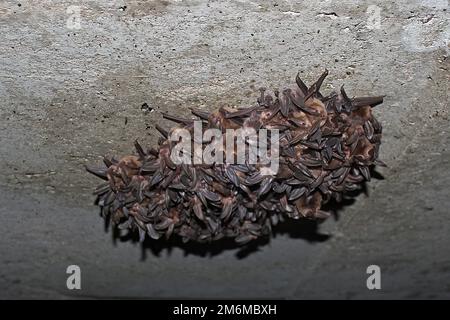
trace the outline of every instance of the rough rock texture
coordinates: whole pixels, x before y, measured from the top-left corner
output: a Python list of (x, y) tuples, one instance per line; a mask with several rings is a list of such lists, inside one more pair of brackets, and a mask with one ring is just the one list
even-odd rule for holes
[[(269, 1), (25, 1), (0, 1), (0, 95), (2, 99), (0, 111), (0, 234), (0, 297), (46, 297), (237, 297), (440, 298), (449, 297), (448, 277), (450, 258), (446, 253), (450, 244), (448, 217), (450, 176), (448, 115), (449, 49), (448, 1), (323, 1), (319, 2)], [(257, 252), (236, 254), (236, 247), (212, 248), (210, 252), (195, 246), (167, 249), (162, 245), (149, 246), (144, 250), (132, 242), (110, 241), (111, 233), (104, 233), (92, 201), (91, 187), (98, 179), (85, 176), (83, 165), (101, 160), (98, 155), (128, 154), (133, 150), (130, 142), (147, 131), (146, 145), (155, 145), (158, 139), (152, 127), (162, 120), (159, 111), (187, 116), (191, 106), (211, 111), (225, 103), (231, 106), (247, 105), (256, 100), (258, 87), (273, 88), (292, 79), (299, 70), (307, 83), (312, 83), (325, 66), (332, 75), (323, 90), (326, 94), (345, 82), (347, 92), (363, 95), (381, 93), (386, 95), (382, 109), (373, 111), (384, 127), (383, 147), (380, 156), (390, 167), (379, 171), (387, 178), (370, 184), (367, 196), (361, 195), (354, 204), (343, 209), (337, 224), (331, 219), (319, 226), (302, 224), (300, 233), (285, 228), (267, 245), (261, 246)], [(68, 291), (65, 285), (67, 265), (78, 264), (82, 270), (82, 291)], [(371, 264), (380, 265), (382, 272), (382, 291), (369, 291), (366, 287), (366, 267)], [(67, 7), (79, 4), (81, 9), (81, 29), (69, 29)], [(380, 8), (380, 27), (376, 28), (375, 9)]]

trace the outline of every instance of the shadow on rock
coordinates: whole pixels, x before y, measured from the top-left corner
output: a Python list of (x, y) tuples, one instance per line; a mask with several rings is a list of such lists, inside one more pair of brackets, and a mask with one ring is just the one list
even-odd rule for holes
[[(168, 239), (162, 238), (158, 240), (154, 240), (147, 237), (141, 245), (142, 255), (142, 260), (147, 260), (149, 251), (154, 256), (158, 257), (164, 252), (171, 254), (174, 247), (183, 250), (185, 256), (192, 254), (198, 256), (211, 258), (229, 250), (237, 250), (235, 256), (239, 259), (243, 259), (256, 252), (262, 247), (270, 243), (271, 238), (267, 237), (262, 237), (244, 245), (237, 244), (233, 239), (226, 238), (208, 243), (201, 243), (190, 241), (186, 243), (182, 241), (180, 237), (175, 235)], [(273, 227), (272, 235), (274, 239), (278, 236), (287, 236), (294, 239), (302, 239), (312, 243), (320, 243), (329, 240), (331, 235), (321, 234), (319, 228), (322, 221), (303, 219), (298, 220), (288, 219)], [(333, 199), (326, 203), (321, 209), (332, 213), (335, 220), (339, 220), (339, 212), (346, 207), (350, 206), (355, 202), (355, 198), (362, 193), (368, 196), (367, 183), (362, 183), (359, 189), (347, 193), (340, 203)], [(117, 227), (113, 227), (112, 233), (113, 241), (116, 245), (117, 241), (139, 243), (139, 237), (137, 233), (129, 233), (123, 236)], [(373, 168), (371, 168), (371, 176), (378, 180), (384, 180), (383, 176)], [(105, 224), (105, 230), (108, 231), (109, 226)]]
[[(147, 237), (141, 245), (142, 253), (142, 260), (146, 260), (149, 251), (153, 256), (160, 256), (162, 252), (166, 252), (170, 254), (174, 247), (183, 250), (185, 257), (190, 254), (203, 257), (211, 257), (216, 256), (228, 250), (237, 250), (236, 255), (237, 259), (242, 259), (257, 251), (263, 246), (269, 244), (270, 238), (266, 237), (262, 237), (244, 245), (239, 245), (232, 239), (226, 238), (208, 243), (200, 243), (191, 241), (186, 243), (183, 242), (180, 237), (175, 235), (168, 239), (162, 238), (158, 240), (154, 240)], [(287, 235), (292, 238), (297, 239), (303, 239), (309, 242), (322, 242), (328, 240), (330, 236), (319, 233), (319, 223), (316, 221), (303, 219), (301, 220), (287, 220), (278, 224), (273, 230), (272, 234), (274, 238), (281, 235)], [(131, 242), (135, 243), (139, 242), (139, 236), (135, 233), (129, 233), (121, 236), (119, 228), (113, 228), (113, 239), (114, 243), (121, 242)]]

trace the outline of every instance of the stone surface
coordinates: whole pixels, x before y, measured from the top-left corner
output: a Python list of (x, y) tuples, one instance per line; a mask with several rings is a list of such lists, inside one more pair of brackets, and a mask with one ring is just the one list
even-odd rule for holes
[[(89, 1), (9, 0), (0, 2), (0, 95), (2, 99), (0, 111), (0, 298), (198, 297), (255, 298), (267, 297), (300, 298), (450, 298), (450, 227), (448, 221), (450, 170), (450, 136), (448, 112), (449, 66), (449, 10), (447, 0), (383, 1), (184, 1)], [(308, 83), (312, 83), (326, 67), (331, 73), (324, 86), (324, 92), (336, 90), (343, 84), (350, 95), (386, 95), (384, 104), (376, 108), (376, 115), (385, 128), (381, 157), (390, 167), (379, 171), (386, 179), (371, 181), (367, 195), (360, 195), (354, 203), (340, 210), (338, 221), (332, 219), (319, 226), (302, 222), (279, 232), (276, 237), (253, 252), (242, 252), (231, 246), (207, 249), (193, 245), (168, 248), (161, 244), (147, 244), (145, 248), (131, 241), (113, 243), (111, 232), (106, 232), (90, 193), (99, 181), (84, 172), (83, 164), (99, 161), (102, 155), (123, 155), (131, 152), (134, 138), (147, 146), (155, 145), (158, 136), (152, 126), (163, 121), (159, 111), (187, 115), (191, 106), (211, 111), (223, 105), (249, 106), (255, 103), (260, 86), (273, 89), (292, 82), (298, 70)], [(72, 264), (80, 265), (82, 272), (82, 291), (69, 291), (66, 287), (66, 267)], [(366, 288), (366, 267), (372, 264), (380, 265), (382, 272), (382, 290), (372, 292)], [(141, 107), (145, 102), (153, 111)]]

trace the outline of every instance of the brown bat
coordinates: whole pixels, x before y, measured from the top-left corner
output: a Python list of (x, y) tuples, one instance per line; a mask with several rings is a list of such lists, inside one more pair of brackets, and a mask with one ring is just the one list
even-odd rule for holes
[[(104, 167), (98, 168), (88, 166), (86, 170), (107, 181), (95, 190), (103, 217), (110, 220), (120, 228), (138, 232), (142, 241), (148, 236), (153, 239), (178, 235), (185, 241), (192, 240), (202, 242), (217, 240), (226, 237), (234, 238), (237, 243), (246, 243), (259, 237), (270, 235), (272, 227), (285, 218), (324, 219), (331, 215), (320, 208), (332, 198), (340, 201), (343, 195), (360, 187), (363, 182), (370, 180), (370, 167), (374, 165), (385, 165), (378, 158), (382, 127), (372, 114), (372, 108), (383, 102), (383, 96), (371, 97), (349, 98), (344, 89), (324, 97), (319, 90), (329, 71), (325, 71), (310, 88), (297, 75), (296, 84), (272, 96), (263, 89), (257, 105), (249, 108), (235, 109), (223, 108), (211, 113), (199, 110), (191, 110), (200, 119), (185, 119), (172, 115), (164, 114), (164, 118), (177, 122), (177, 126), (168, 131), (159, 126), (155, 127), (162, 135), (158, 147), (147, 151), (136, 141), (136, 155), (127, 156), (119, 160), (104, 158)], [(172, 156), (177, 142), (169, 138), (174, 134), (185, 133), (194, 134), (189, 143), (196, 143), (203, 147), (207, 143), (222, 138), (222, 144), (216, 144), (215, 152), (225, 155), (228, 151), (233, 157), (238, 155), (238, 145), (227, 151), (225, 142), (228, 129), (247, 131), (265, 129), (278, 131), (278, 158), (279, 166), (276, 172), (263, 173), (264, 164), (246, 161), (239, 163), (177, 163)], [(216, 137), (206, 142), (203, 135), (209, 129), (216, 129)], [(195, 138), (195, 121), (199, 121), (202, 125), (200, 138)], [(182, 150), (183, 155), (192, 159), (192, 151)], [(249, 142), (245, 141), (240, 145), (250, 149)], [(269, 138), (268, 146), (275, 145)]]

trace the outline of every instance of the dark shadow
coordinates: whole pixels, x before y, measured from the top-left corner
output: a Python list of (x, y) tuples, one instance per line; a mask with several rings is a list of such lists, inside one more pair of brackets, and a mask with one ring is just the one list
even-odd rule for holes
[(382, 174), (377, 171), (376, 172), (376, 168), (377, 167), (374, 166), (370, 167), (370, 171), (371, 177), (377, 180), (385, 180), (385, 178)]
[[(259, 250), (260, 247), (267, 245), (270, 241), (270, 237), (262, 237), (251, 242), (245, 245), (239, 245), (232, 239), (226, 238), (209, 243), (204, 243), (190, 242), (184, 243), (179, 236), (174, 235), (169, 239), (162, 238), (158, 240), (154, 240), (147, 237), (141, 245), (142, 253), (142, 260), (146, 260), (148, 251), (155, 256), (159, 256), (164, 252), (170, 255), (173, 248), (179, 248), (183, 250), (185, 256), (190, 255), (194, 255), (204, 257), (214, 257), (228, 250), (237, 250), (236, 255), (237, 259), (242, 259)], [(329, 235), (320, 234), (318, 230), (319, 226), (319, 222), (311, 220), (301, 219), (299, 220), (286, 220), (278, 224), (273, 230), (272, 236), (286, 235), (295, 239), (303, 239), (309, 242), (323, 242), (329, 239)], [(139, 238), (137, 233), (128, 233), (122, 236), (117, 228), (112, 228), (112, 233), (113, 243), (117, 245), (117, 241), (126, 242), (139, 243)]]
[[(158, 240), (154, 240), (147, 237), (141, 245), (142, 255), (142, 260), (146, 260), (149, 251), (153, 256), (159, 257), (163, 252), (170, 254), (174, 248), (179, 248), (183, 250), (185, 256), (194, 255), (204, 257), (213, 257), (229, 250), (237, 250), (235, 256), (239, 259), (245, 258), (251, 254), (257, 252), (261, 247), (270, 243), (270, 237), (262, 237), (245, 245), (239, 245), (232, 239), (223, 239), (208, 243), (203, 243), (191, 242), (184, 243), (179, 236), (174, 235), (169, 239), (162, 238)], [(321, 221), (317, 221), (305, 219), (294, 220), (292, 219), (287, 219), (273, 228), (272, 235), (274, 238), (278, 236), (287, 236), (294, 239), (302, 239), (312, 243), (319, 243), (324, 242), (330, 239), (330, 235), (321, 234), (319, 228)], [(339, 219), (339, 212), (346, 207), (351, 205), (355, 202), (355, 198), (362, 193), (368, 195), (367, 183), (362, 183), (359, 189), (346, 193), (342, 200), (338, 202), (332, 199), (322, 206), (322, 210), (332, 213), (336, 221)], [(122, 236), (118, 227), (112, 227), (112, 233), (113, 243), (117, 245), (117, 241), (126, 242), (139, 243), (139, 237), (137, 233), (128, 233)], [(372, 178), (379, 180), (384, 180), (384, 177), (372, 167), (370, 170)], [(108, 232), (109, 226), (107, 221), (104, 229)]]

